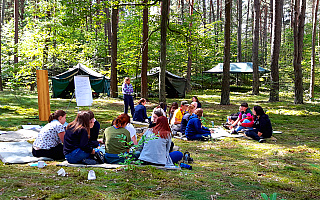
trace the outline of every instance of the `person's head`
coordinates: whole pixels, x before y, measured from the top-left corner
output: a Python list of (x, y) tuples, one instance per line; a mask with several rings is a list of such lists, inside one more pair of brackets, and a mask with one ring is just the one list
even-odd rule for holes
[(89, 138), (90, 136), (90, 123), (91, 125), (90, 114), (86, 111), (80, 111), (77, 115), (75, 119), (75, 120), (68, 124), (67, 129), (73, 129), (73, 131), (78, 131), (76, 130), (81, 129), (83, 128), (87, 130)]
[(191, 114), (195, 112), (196, 107), (191, 103), (192, 104), (188, 106), (188, 112)]
[(153, 123), (156, 123), (158, 118), (162, 116), (163, 116), (163, 114), (160, 109), (156, 109), (153, 113), (152, 115), (153, 117)]
[(262, 107), (260, 106), (254, 106), (252, 111), (253, 115), (257, 116), (261, 116), (261, 115), (265, 114), (265, 113)]
[(157, 107), (158, 108), (162, 108), (164, 111), (165, 107), (165, 104), (162, 102), (161, 101)]
[(145, 105), (146, 103), (146, 99), (142, 98), (138, 101), (138, 104)]
[(199, 117), (197, 118), (201, 118), (203, 115), (203, 109), (201, 108), (199, 108), (195, 110), (195, 114)]
[(239, 111), (244, 111), (245, 112), (248, 108), (248, 104), (246, 102), (242, 102), (244, 103), (241, 103), (240, 108), (241, 106), (241, 110)]
[(168, 138), (170, 135), (171, 131), (168, 123), (168, 119), (164, 116), (160, 116), (157, 120), (156, 125), (153, 129), (153, 133), (157, 134), (156, 135), (160, 136), (160, 138)]
[(129, 84), (130, 84), (130, 78), (129, 77), (125, 77), (124, 79), (124, 83)]
[(184, 111), (186, 111), (189, 105), (187, 101), (182, 101), (181, 104), (181, 109)]
[(114, 120), (113, 125), (114, 125), (118, 127), (122, 127), (124, 128), (130, 121), (130, 117), (126, 114), (125, 113), (120, 115)]
[(173, 102), (170, 108), (170, 111), (173, 111), (177, 109), (178, 107), (178, 103), (177, 102)]
[(95, 120), (94, 115), (94, 113), (90, 110), (86, 111), (89, 113), (90, 117), (90, 127), (91, 129), (94, 125)]
[(199, 102), (199, 101), (197, 96), (193, 96), (192, 99), (193, 102)]
[(49, 123), (54, 120), (56, 119), (57, 120), (62, 124), (64, 124), (66, 121), (66, 112), (62, 110), (56, 110), (55, 112), (50, 114), (49, 117), (48, 121)]
[(195, 109), (197, 109), (198, 103), (196, 102), (192, 102), (191, 105), (193, 105)]

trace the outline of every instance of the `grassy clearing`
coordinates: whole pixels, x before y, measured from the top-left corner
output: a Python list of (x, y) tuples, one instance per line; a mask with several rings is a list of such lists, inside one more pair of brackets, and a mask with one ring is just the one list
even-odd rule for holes
[[(210, 121), (214, 121), (216, 125), (223, 123), (227, 115), (236, 111), (241, 102), (247, 101), (251, 107), (258, 104), (266, 110), (270, 117), (274, 129), (284, 132), (276, 136), (277, 142), (270, 142), (263, 144), (250, 140), (229, 138), (221, 141), (195, 142), (174, 140), (175, 144), (181, 147), (182, 152), (189, 151), (194, 159), (193, 170), (171, 171), (164, 171), (149, 167), (140, 167), (133, 171), (94, 169), (98, 179), (94, 181), (87, 181), (87, 174), (90, 169), (64, 168), (68, 172), (68, 177), (59, 177), (56, 173), (59, 169), (54, 162), (48, 162), (49, 166), (43, 169), (33, 168), (26, 165), (0, 165), (0, 199), (16, 199), (20, 198), (35, 199), (155, 199), (261, 199), (261, 192), (268, 194), (278, 193), (278, 198), (293, 199), (320, 199), (320, 146), (319, 137), (320, 129), (319, 125), (320, 106), (316, 103), (308, 103), (301, 105), (294, 105), (291, 93), (281, 93), (281, 102), (268, 103), (268, 93), (263, 93), (259, 96), (253, 96), (248, 93), (231, 92), (231, 106), (219, 106), (220, 94), (216, 91), (207, 90), (205, 95), (197, 94), (200, 99), (205, 110), (205, 117)], [(37, 96), (33, 93), (22, 91), (15, 94), (7, 91), (0, 93), (0, 130), (15, 130), (28, 123), (44, 125), (46, 123), (34, 119), (37, 114)], [(103, 129), (109, 126), (113, 118), (122, 112), (123, 108), (121, 99), (111, 99), (106, 97), (94, 100), (94, 104), (90, 109), (94, 112)], [(66, 110), (70, 100), (51, 99), (51, 110), (62, 109)], [(77, 113), (76, 102), (73, 99), (68, 110), (67, 121), (72, 121)], [(152, 99), (147, 109), (149, 115), (157, 101), (156, 99)], [(168, 99), (169, 103), (183, 99)], [(191, 99), (191, 95), (185, 99)]]

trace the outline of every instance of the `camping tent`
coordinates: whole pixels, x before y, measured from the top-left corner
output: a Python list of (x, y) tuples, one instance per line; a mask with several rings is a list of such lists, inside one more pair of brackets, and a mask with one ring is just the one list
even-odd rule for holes
[[(179, 97), (183, 98), (185, 97), (186, 83), (186, 79), (182, 77), (176, 75), (170, 72), (166, 71), (166, 76), (165, 80), (166, 88), (166, 93), (168, 98), (172, 98)], [(147, 76), (155, 77), (159, 77), (160, 69), (160, 67), (156, 67), (147, 72)], [(139, 78), (142, 76), (140, 75), (136, 76)]]
[(75, 66), (67, 71), (60, 74), (51, 78), (52, 79), (52, 83), (53, 97), (55, 98), (59, 97), (61, 98), (65, 98), (69, 96), (74, 92), (74, 76), (81, 75), (88, 75), (90, 80), (91, 88), (97, 93), (105, 93), (110, 94), (110, 80), (103, 75), (94, 71), (80, 63)]
[[(253, 73), (253, 69), (252, 64), (253, 66), (252, 62), (245, 62), (241, 63), (230, 63), (230, 73), (236, 73), (234, 74), (241, 73), (246, 74)], [(211, 69), (203, 72), (204, 73), (214, 73), (218, 74), (219, 73), (223, 73), (223, 63), (219, 63), (218, 65)], [(265, 69), (261, 67), (259, 67), (259, 72), (262, 73), (266, 73), (271, 71)]]

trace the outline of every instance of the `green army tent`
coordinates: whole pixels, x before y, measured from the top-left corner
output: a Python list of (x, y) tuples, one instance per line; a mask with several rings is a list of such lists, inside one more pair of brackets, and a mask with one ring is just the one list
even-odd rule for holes
[[(176, 75), (168, 71), (166, 71), (165, 86), (166, 84), (166, 96), (169, 98), (176, 98), (178, 97), (183, 98), (185, 97), (186, 83), (186, 79), (182, 77)], [(147, 74), (148, 77), (157, 78), (159, 77), (160, 69), (160, 67), (155, 67), (148, 71)], [(141, 75), (138, 75), (137, 78), (141, 78)]]
[(107, 95), (110, 95), (110, 79), (101, 74), (96, 72), (80, 63), (75, 66), (67, 71), (60, 74), (51, 78), (52, 79), (52, 83), (53, 97), (56, 98), (67, 98), (71, 97), (71, 96), (74, 91), (74, 76), (81, 75), (88, 75), (89, 77), (90, 82), (92, 90), (96, 93), (107, 93)]

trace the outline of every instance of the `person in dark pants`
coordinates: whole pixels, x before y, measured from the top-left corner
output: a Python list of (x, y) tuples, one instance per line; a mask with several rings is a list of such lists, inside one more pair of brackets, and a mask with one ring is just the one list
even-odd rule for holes
[(63, 126), (63, 125), (66, 121), (66, 113), (62, 110), (58, 110), (51, 114), (50, 115), (48, 121), (49, 123), (42, 128), (36, 139), (33, 144), (32, 153), (34, 157), (46, 157), (51, 158), (55, 160), (59, 160), (64, 159), (63, 149), (63, 145), (62, 144), (64, 140), (65, 130)]
[(250, 137), (262, 143), (266, 142), (264, 138), (270, 138), (272, 135), (272, 127), (271, 122), (267, 114), (265, 114), (261, 106), (254, 106), (252, 112), (254, 116), (254, 121), (253, 121), (247, 124), (242, 123), (242, 125), (247, 126), (251, 125), (249, 124), (251, 123), (253, 126), (253, 130), (248, 130), (250, 131), (245, 132), (246, 136)]
[(131, 83), (130, 85), (130, 78), (128, 77), (126, 77), (122, 86), (122, 90), (124, 101), (124, 113), (127, 114), (128, 112), (128, 106), (130, 106), (131, 114), (133, 118), (134, 112), (134, 106), (132, 94), (133, 94), (133, 87)]
[(191, 115), (187, 124), (186, 131), (185, 129), (185, 134), (188, 140), (204, 140), (210, 137), (212, 132), (214, 131), (210, 131), (207, 127), (202, 126), (200, 118), (203, 116), (203, 109), (199, 108), (197, 109), (196, 109), (194, 114)]

